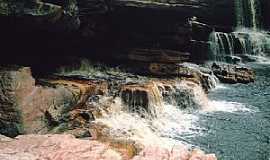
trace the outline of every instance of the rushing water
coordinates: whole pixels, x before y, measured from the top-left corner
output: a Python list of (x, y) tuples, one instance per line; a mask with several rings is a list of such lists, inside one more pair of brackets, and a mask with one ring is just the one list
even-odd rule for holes
[(260, 2), (257, 0), (235, 0), (235, 7), (236, 23), (237, 27), (239, 28), (246, 27), (254, 29), (252, 30), (257, 30), (260, 26), (260, 20), (259, 22), (260, 16)]
[(211, 152), (216, 153), (219, 159), (224, 160), (268, 160), (270, 157), (270, 83), (270, 64), (254, 64), (251, 66), (255, 69), (257, 76), (256, 82), (246, 85), (242, 84), (228, 85), (224, 85), (216, 89), (209, 94), (210, 99), (215, 103), (216, 107), (220, 107), (220, 111), (214, 112), (203, 113), (199, 115), (200, 128), (204, 128), (202, 136), (198, 136), (194, 138), (189, 139), (190, 143), (200, 147), (205, 150)]
[[(251, 29), (242, 28), (240, 31), (240, 29), (236, 31), (231, 33), (215, 32), (211, 33), (209, 40), (211, 45), (210, 46), (210, 54), (212, 59), (216, 61), (226, 61), (226, 57), (241, 56), (249, 55), (264, 56), (265, 54), (266, 53), (270, 51), (270, 36), (267, 32), (250, 30)], [(228, 59), (227, 62), (229, 62)]]
[(241, 56), (249, 55), (264, 56), (261, 54), (269, 52), (270, 48), (270, 38), (269, 33), (261, 30), (260, 18), (261, 14), (261, 5), (259, 0), (235, 0), (235, 8), (236, 24), (235, 31), (231, 33), (215, 32), (215, 31), (211, 34), (209, 38), (210, 46), (210, 59), (217, 61), (225, 61), (230, 63), (233, 62), (233, 63), (238, 62)]

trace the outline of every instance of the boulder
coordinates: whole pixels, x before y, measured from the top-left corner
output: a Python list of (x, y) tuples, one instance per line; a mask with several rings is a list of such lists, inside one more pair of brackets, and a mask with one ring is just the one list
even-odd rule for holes
[(255, 80), (255, 73), (250, 69), (245, 67), (233, 65), (225, 64), (218, 65), (220, 64), (213, 63), (212, 68), (213, 72), (218, 79), (222, 82), (225, 83), (235, 84), (236, 83), (243, 83), (245, 84), (256, 81)]
[(191, 63), (174, 64), (160, 63), (150, 63), (146, 71), (148, 70), (148, 74), (161, 77), (176, 77), (192, 81), (202, 86), (205, 91), (207, 92), (213, 88), (214, 88), (216, 84), (216, 80), (214, 75), (213, 75), (212, 71), (206, 68), (191, 64)]

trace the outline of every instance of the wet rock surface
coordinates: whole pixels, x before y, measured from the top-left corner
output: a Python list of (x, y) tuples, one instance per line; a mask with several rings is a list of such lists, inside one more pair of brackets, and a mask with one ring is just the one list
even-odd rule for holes
[(151, 83), (143, 84), (138, 84), (124, 85), (121, 89), (121, 97), (124, 103), (128, 106), (128, 110), (131, 112), (136, 112), (142, 114), (144, 117), (148, 115), (155, 117), (157, 116), (157, 113), (156, 113), (158, 109), (154, 109), (159, 107), (161, 110), (162, 102), (162, 98), (157, 85), (153, 82), (149, 82)]
[[(119, 70), (87, 69), (88, 66), (84, 68), (87, 74), (82, 71), (64, 72), (47, 79), (38, 79), (37, 81), (32, 77), (30, 68), (24, 67), (18, 67), (14, 69), (1, 68), (1, 101), (2, 105), (0, 109), (1, 134), (13, 137), (23, 133), (29, 134), (34, 133), (61, 133), (66, 132), (74, 135), (77, 137), (92, 137), (91, 133), (89, 129), (92, 123), (95, 119), (114, 112), (125, 111), (137, 113), (144, 117), (157, 117), (159, 112), (162, 110), (163, 102), (179, 106), (183, 109), (199, 109), (206, 105), (207, 100), (206, 93), (217, 85), (213, 73), (223, 82), (232, 83), (246, 83), (254, 80), (254, 73), (249, 69), (238, 67), (234, 67), (228, 68), (234, 72), (228, 72), (227, 68), (216, 68), (220, 66), (214, 66), (213, 71), (193, 64), (184, 63), (176, 66), (175, 72), (178, 72), (172, 77), (172, 70), (165, 72), (159, 71), (163, 74), (156, 77), (141, 76)], [(121, 104), (117, 104), (120, 96)], [(117, 105), (127, 107), (114, 107)], [(170, 78), (164, 78), (169, 75)]]
[(232, 84), (237, 83), (242, 83), (246, 84), (247, 83), (254, 82), (255, 80), (255, 74), (251, 69), (244, 67), (233, 65), (229, 65), (227, 64), (223, 65), (219, 65), (215, 63), (212, 66), (212, 68), (213, 72), (220, 81), (224, 83), (228, 83)]
[[(1, 136), (0, 140), (8, 143), (0, 143), (0, 147), (7, 148), (0, 151), (0, 157), (8, 159), (13, 159), (21, 156), (27, 158), (46, 158), (46, 153), (52, 152), (49, 146), (48, 151), (44, 151), (43, 143), (48, 143), (57, 148), (58, 145), (63, 146), (70, 147), (70, 144), (59, 139), (66, 139), (75, 145), (81, 145), (90, 144), (90, 149), (92, 146), (100, 146), (101, 150), (96, 152), (92, 150), (88, 152), (78, 149), (75, 155), (79, 153), (88, 157), (94, 156), (101, 157), (108, 152), (107, 156), (122, 159), (159, 159), (162, 157), (175, 157), (185, 159), (216, 159), (214, 155), (206, 155), (200, 151), (191, 152), (185, 149), (177, 149), (172, 152), (166, 149), (148, 145), (132, 139), (132, 133), (119, 132), (112, 130), (110, 125), (102, 122), (101, 119), (122, 113), (133, 114), (139, 117), (150, 121), (159, 117), (166, 104), (178, 106), (181, 110), (189, 112), (202, 109), (208, 106), (208, 101), (206, 93), (214, 87), (216, 82), (214, 74), (218, 77), (226, 69), (219, 66), (212, 66), (212, 70), (201, 66), (189, 63), (178, 64), (176, 70), (177, 74), (173, 75), (169, 72), (162, 72), (164, 75), (139, 75), (116, 68), (109, 69), (104, 66), (84, 63), (79, 69), (63, 70), (51, 76), (36, 79), (32, 76), (30, 67), (2, 67), (0, 73), (1, 92), (0, 97), (1, 102), (0, 113), (1, 134), (12, 137), (22, 134), (43, 134), (45, 135), (30, 135), (20, 136), (15, 139), (11, 139)], [(246, 83), (247, 77), (239, 77), (239, 73), (243, 73), (254, 76), (251, 70), (234, 66), (233, 70), (238, 72), (234, 75), (237, 82)], [(55, 151), (51, 156), (63, 156), (71, 154), (68, 149), (63, 148)], [(39, 147), (32, 151), (28, 151), (27, 147), (31, 147), (32, 144)], [(83, 138), (90, 137), (91, 141), (75, 139), (74, 137), (79, 138)], [(70, 134), (74, 136), (58, 135), (47, 135), (45, 134), (62, 134)], [(24, 149), (19, 146), (28, 141)], [(9, 154), (12, 147), (15, 151)]]

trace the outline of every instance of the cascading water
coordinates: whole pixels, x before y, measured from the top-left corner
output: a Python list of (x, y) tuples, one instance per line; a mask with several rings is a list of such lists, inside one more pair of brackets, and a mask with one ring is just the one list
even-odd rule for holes
[(260, 5), (259, 1), (255, 0), (235, 0), (235, 10), (237, 27), (242, 28), (244, 27), (251, 28), (254, 30), (256, 30), (259, 28), (260, 24), (259, 20), (260, 16)]
[(220, 32), (212, 32), (210, 36), (210, 44), (212, 56), (215, 60), (220, 61), (225, 61), (226, 54), (227, 55), (233, 56), (234, 52), (234, 48), (235, 44), (234, 43), (234, 36), (235, 35), (226, 33)]
[[(164, 85), (161, 83), (157, 83), (153, 86), (147, 86), (148, 90), (148, 96), (143, 96), (147, 91), (139, 87), (133, 90), (132, 94), (126, 92), (131, 88), (124, 88), (120, 96), (117, 100), (116, 106), (121, 106), (122, 109), (118, 112), (114, 112), (103, 116), (94, 122), (108, 127), (108, 135), (115, 137), (129, 139), (145, 146), (158, 146), (171, 149), (175, 146), (184, 144), (190, 146), (190, 144), (184, 139), (197, 135), (199, 135), (202, 129), (197, 125), (198, 121), (197, 115), (193, 112), (189, 112), (189, 109), (198, 110), (198, 106), (203, 110), (214, 110), (209, 108), (208, 99), (202, 87), (192, 82), (187, 81), (183, 81), (173, 84), (167, 83)], [(151, 97), (152, 92), (159, 92), (158, 95), (162, 95), (162, 106), (152, 108), (158, 111), (154, 111), (159, 113), (157, 117), (153, 117), (151, 112), (147, 111), (144, 113), (138, 112), (134, 112), (133, 108), (136, 107), (136, 111), (138, 107), (146, 108), (144, 107), (153, 104), (160, 104), (159, 96), (156, 98)], [(152, 90), (151, 87), (156, 88), (157, 85), (159, 90)], [(169, 94), (167, 89), (173, 94)], [(150, 116), (145, 116), (144, 114), (148, 114)], [(185, 98), (181, 96), (186, 95)], [(150, 103), (147, 105), (144, 103)]]
[(211, 57), (216, 61), (221, 61), (232, 62), (233, 58), (237, 58), (235, 56), (243, 57), (246, 56), (267, 56), (270, 50), (270, 37), (268, 33), (259, 30), (261, 25), (259, 19), (260, 21), (260, 2), (257, 0), (235, 0), (236, 18), (236, 28), (234, 32), (230, 33), (214, 32), (211, 34), (209, 39), (210, 43), (210, 47)]

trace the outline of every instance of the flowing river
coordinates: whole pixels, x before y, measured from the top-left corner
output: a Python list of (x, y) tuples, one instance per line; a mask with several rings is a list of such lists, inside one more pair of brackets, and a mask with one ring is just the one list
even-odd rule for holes
[(266, 160), (270, 159), (270, 80), (270, 64), (249, 64), (256, 72), (256, 82), (245, 85), (241, 84), (227, 85), (219, 86), (209, 94), (209, 97), (213, 103), (215, 103), (216, 107), (220, 107), (220, 111), (203, 113), (199, 113), (199, 125), (202, 129), (203, 133), (198, 136), (189, 138), (189, 142), (201, 148), (206, 151), (217, 154), (219, 160)]

